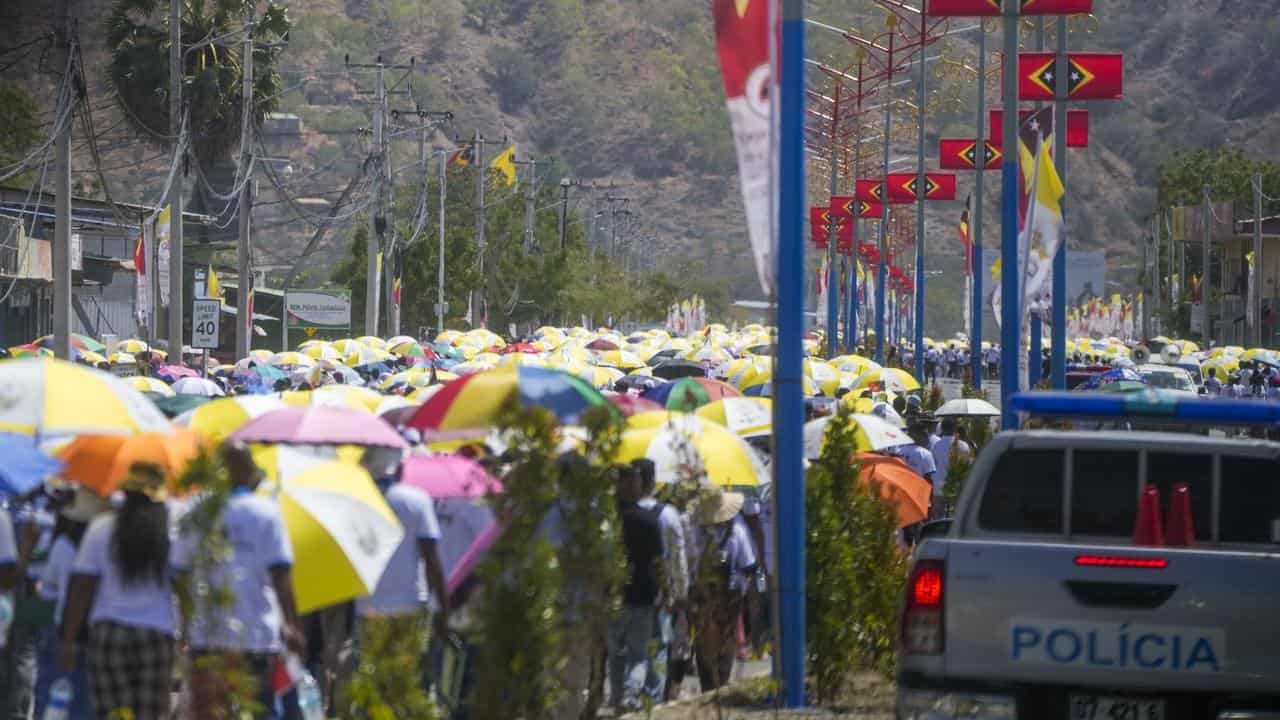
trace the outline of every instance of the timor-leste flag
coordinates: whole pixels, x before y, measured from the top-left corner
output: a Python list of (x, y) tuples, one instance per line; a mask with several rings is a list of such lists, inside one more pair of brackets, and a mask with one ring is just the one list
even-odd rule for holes
[(855, 184), (855, 195), (856, 199), (862, 202), (879, 204), (883, 202), (883, 184), (881, 180), (869, 179), (858, 179)]
[(858, 202), (854, 196), (832, 196), (830, 200), (830, 210), (833, 215), (842, 220), (850, 220), (855, 217), (858, 207)]
[(453, 153), (449, 159), (448, 164), (452, 166), (463, 167), (469, 166), (474, 163), (475, 155), (475, 143), (468, 142)]
[(858, 200), (858, 217), (864, 219), (883, 219), (885, 215), (885, 206), (881, 203)]
[[(1120, 99), (1123, 94), (1123, 56), (1118, 53), (1084, 52), (1068, 53), (1067, 98), (1073, 100), (1108, 99)], [(1019, 54), (1019, 100), (1032, 100), (1049, 101), (1056, 99), (1057, 68), (1055, 52), (1027, 52)]]
[(970, 236), (970, 209), (972, 200), (971, 196), (966, 202), (966, 208), (962, 211), (958, 225), (958, 232), (965, 258), (965, 274), (972, 273), (972, 259), (973, 257)]
[(927, 15), (942, 17), (966, 17), (999, 16), (1002, 10), (1000, 0), (928, 0), (926, 11)]
[[(956, 180), (955, 175), (947, 173), (925, 173), (926, 187), (924, 195), (926, 200), (954, 200), (956, 195)], [(919, 178), (917, 173), (890, 173), (889, 179), (890, 202), (910, 202), (917, 200), (917, 186)]]
[[(1067, 111), (1066, 144), (1068, 148), (1084, 148), (1089, 146), (1089, 138), (1090, 126), (1089, 111), (1084, 109), (1072, 109)], [(1001, 147), (1003, 138), (1003, 110), (990, 110), (989, 115), (989, 142), (996, 147)], [(1035, 110), (1031, 109), (1021, 109), (1019, 113), (1019, 123), (1025, 122)]]
[(828, 226), (828, 208), (822, 207), (811, 207), (810, 212), (810, 233), (812, 245), (817, 249), (826, 249), (828, 245), (828, 235), (829, 231)]
[[(976, 139), (946, 138), (941, 138), (939, 147), (940, 167), (945, 170), (961, 170), (976, 169), (978, 161), (978, 148)], [(989, 170), (999, 170), (1001, 165), (1002, 153), (999, 147), (991, 142), (985, 142), (984, 169)]]
[(1093, 0), (1021, 0), (1020, 11), (1022, 15), (1059, 15), (1088, 14), (1093, 12)]

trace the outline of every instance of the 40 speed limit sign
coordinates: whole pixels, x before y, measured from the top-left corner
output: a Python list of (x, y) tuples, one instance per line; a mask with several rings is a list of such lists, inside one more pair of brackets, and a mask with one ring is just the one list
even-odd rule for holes
[(220, 322), (220, 311), (221, 301), (217, 299), (193, 299), (191, 347), (199, 349), (215, 349), (219, 348)]

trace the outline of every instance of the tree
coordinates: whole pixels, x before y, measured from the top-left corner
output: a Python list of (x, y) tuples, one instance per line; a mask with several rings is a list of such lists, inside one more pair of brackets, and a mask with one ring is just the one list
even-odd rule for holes
[[(211, 168), (215, 163), (228, 159), (241, 140), (243, 28), (251, 6), (250, 0), (188, 0), (184, 5), (181, 32), (183, 49), (183, 99), (189, 119), (192, 153), (201, 168)], [(128, 122), (142, 137), (161, 145), (170, 144), (168, 3), (157, 0), (116, 0), (106, 26), (106, 44), (111, 50), (106, 75)], [(276, 67), (281, 48), (274, 44), (285, 39), (292, 25), (283, 6), (268, 2), (254, 24), (254, 72), (252, 120), (257, 125), (277, 106), (282, 83)]]
[(488, 32), (490, 22), (499, 19), (504, 10), (504, 0), (463, 0), (463, 7), (469, 19), (483, 32)]
[[(38, 116), (38, 108), (32, 97), (22, 88), (12, 82), (0, 82), (0, 169), (13, 165), (24, 158), (29, 151), (40, 142), (41, 138)], [(29, 175), (20, 175), (12, 184), (24, 184)]]
[(1213, 150), (1205, 149), (1178, 152), (1161, 165), (1158, 184), (1159, 206), (1163, 208), (1201, 204), (1203, 197), (1203, 186), (1209, 185), (1213, 201), (1252, 204), (1254, 174), (1263, 174), (1263, 191), (1269, 195), (1280, 195), (1280, 164), (1267, 160), (1255, 158), (1237, 147), (1224, 147)]

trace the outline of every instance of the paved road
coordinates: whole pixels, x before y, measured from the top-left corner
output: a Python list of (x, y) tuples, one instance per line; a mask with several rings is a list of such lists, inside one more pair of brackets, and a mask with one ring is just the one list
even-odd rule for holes
[[(951, 379), (941, 378), (937, 381), (943, 392), (944, 400), (950, 400), (960, 398), (963, 385), (962, 381)], [(984, 381), (983, 388), (987, 393), (989, 401), (998, 408), (1001, 407), (1001, 396), (998, 380)]]

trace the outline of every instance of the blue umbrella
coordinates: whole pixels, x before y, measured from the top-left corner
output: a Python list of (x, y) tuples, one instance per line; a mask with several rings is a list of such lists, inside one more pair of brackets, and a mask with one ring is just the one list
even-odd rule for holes
[(1116, 368), (1111, 370), (1094, 375), (1076, 388), (1076, 390), (1095, 390), (1106, 384), (1115, 383), (1124, 381), (1141, 383), (1145, 383), (1145, 378), (1135, 371), (1127, 368)]
[(17, 495), (24, 495), (39, 487), (45, 479), (61, 470), (62, 463), (40, 451), (30, 437), (0, 432), (0, 454), (5, 460), (0, 466), (0, 494)]

